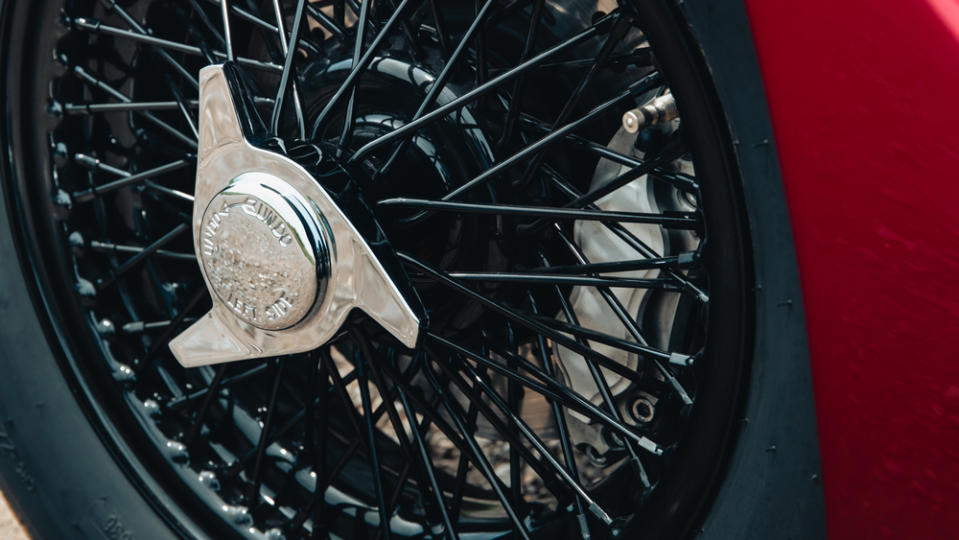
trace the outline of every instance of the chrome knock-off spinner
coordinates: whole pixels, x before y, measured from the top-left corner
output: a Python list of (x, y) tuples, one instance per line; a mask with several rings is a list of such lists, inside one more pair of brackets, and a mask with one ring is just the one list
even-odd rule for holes
[(194, 245), (206, 284), (214, 300), (212, 310), (169, 343), (176, 358), (187, 367), (290, 354), (312, 350), (329, 340), (341, 327), (352, 308), (361, 309), (408, 347), (415, 347), (419, 333), (419, 319), (361, 235), (329, 195), (304, 168), (286, 156), (251, 145), (231, 90), (231, 65), (213, 65), (200, 71), (200, 110), (197, 178), (193, 216)]

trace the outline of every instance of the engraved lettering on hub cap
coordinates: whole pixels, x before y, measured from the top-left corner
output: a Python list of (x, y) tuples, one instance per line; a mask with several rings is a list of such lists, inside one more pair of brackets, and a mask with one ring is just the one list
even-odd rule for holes
[(257, 218), (268, 227), (279, 242), (282, 247), (288, 246), (292, 243), (293, 239), (285, 222), (280, 219), (272, 209), (263, 202), (253, 197), (249, 197), (241, 207), (248, 214)]
[(217, 298), (241, 320), (260, 329), (276, 331), (291, 327), (306, 317), (324, 291), (327, 260), (321, 230), (315, 225), (315, 210), (281, 179), (264, 173), (246, 173), (240, 175), (210, 201), (204, 214), (201, 238), (201, 261), (208, 281)]

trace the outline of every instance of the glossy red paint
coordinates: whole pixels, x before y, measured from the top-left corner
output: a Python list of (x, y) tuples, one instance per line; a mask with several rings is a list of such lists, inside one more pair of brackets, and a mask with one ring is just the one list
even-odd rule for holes
[(808, 0), (801, 2), (747, 1), (785, 181), (803, 287), (816, 396), (829, 532), (832, 538), (954, 538), (959, 532), (959, 6), (955, 0), (900, 1)]

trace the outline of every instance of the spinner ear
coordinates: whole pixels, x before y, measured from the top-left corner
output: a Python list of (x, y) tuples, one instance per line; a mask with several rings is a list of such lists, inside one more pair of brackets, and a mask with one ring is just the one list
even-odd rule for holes
[(413, 310), (367, 245), (357, 238), (355, 245), (357, 263), (355, 267), (354, 283), (356, 297), (355, 301), (356, 305), (408, 348), (415, 348), (419, 336), (420, 322), (415, 311)]
[(269, 149), (256, 145), (264, 140), (264, 126), (244, 85), (248, 84), (242, 71), (230, 62), (201, 69), (198, 165), (194, 195), (194, 248), (214, 303), (210, 312), (170, 342), (170, 349), (183, 366), (189, 367), (304, 352), (320, 346), (337, 333), (352, 309), (359, 308), (406, 346), (415, 348), (420, 330), (420, 320), (354, 223), (308, 171), (285, 154), (285, 146)]
[(198, 161), (202, 163), (214, 149), (230, 144), (243, 142), (245, 133), (226, 74), (224, 65), (210, 65), (200, 70), (199, 87)]
[(206, 314), (184, 331), (170, 341), (169, 347), (176, 358), (184, 367), (195, 367), (249, 358), (258, 352), (245, 341), (236, 338), (233, 331), (226, 326), (220, 319), (217, 310), (212, 310)]

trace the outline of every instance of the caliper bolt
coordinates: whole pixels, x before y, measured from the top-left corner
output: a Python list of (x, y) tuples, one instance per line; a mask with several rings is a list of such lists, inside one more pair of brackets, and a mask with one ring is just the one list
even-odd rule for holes
[(608, 465), (609, 461), (608, 457), (602, 454), (593, 446), (588, 444), (583, 448), (588, 459), (593, 465), (600, 467), (604, 467)]
[(652, 421), (654, 417), (655, 409), (653, 403), (643, 397), (639, 397), (634, 400), (629, 408), (629, 412), (633, 420), (639, 423), (648, 423)]
[(641, 129), (650, 125), (666, 123), (678, 117), (678, 113), (675, 100), (670, 92), (658, 97), (657, 97), (640, 107), (628, 111), (623, 115), (622, 122), (623, 128), (629, 133), (636, 133)]

